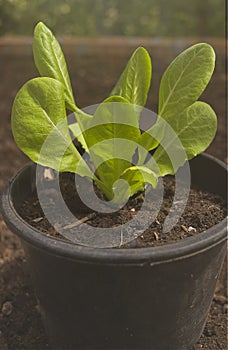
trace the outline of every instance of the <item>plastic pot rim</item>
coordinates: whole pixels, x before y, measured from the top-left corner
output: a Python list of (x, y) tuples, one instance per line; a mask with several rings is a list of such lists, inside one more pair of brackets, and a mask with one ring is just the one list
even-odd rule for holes
[[(34, 164), (30, 162), (21, 169), (16, 174), (5, 187), (2, 194), (1, 203), (1, 210), (5, 221), (10, 229), (15, 233), (24, 241), (34, 246), (38, 249), (45, 250), (47, 254), (52, 254), (74, 260), (79, 260), (83, 262), (90, 263), (122, 265), (154, 265), (171, 261), (183, 259), (200, 253), (211, 248), (216, 245), (226, 241), (227, 233), (227, 217), (219, 223), (203, 232), (171, 244), (165, 244), (160, 246), (141, 248), (114, 249), (112, 248), (96, 248), (78, 245), (56, 238), (47, 235), (34, 228), (21, 218), (14, 207), (11, 195), (11, 189), (16, 178), (27, 168)], [(226, 170), (226, 164), (210, 155), (204, 153), (200, 155), (213, 161)]]

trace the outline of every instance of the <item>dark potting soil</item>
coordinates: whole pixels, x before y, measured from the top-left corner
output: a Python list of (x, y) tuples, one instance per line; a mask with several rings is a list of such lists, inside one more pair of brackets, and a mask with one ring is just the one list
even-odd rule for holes
[[(25, 201), (20, 211), (22, 218), (32, 226), (47, 235), (65, 239), (58, 231), (61, 230), (76, 231), (83, 234), (81, 223), (87, 223), (87, 231), (93, 232), (95, 227), (105, 228), (121, 226), (137, 216), (134, 225), (131, 242), (123, 244), (120, 240), (119, 248), (138, 248), (158, 245), (172, 243), (177, 241), (204, 231), (223, 220), (226, 216), (226, 204), (224, 199), (217, 195), (193, 187), (190, 190), (187, 205), (181, 215), (184, 205), (185, 196), (180, 197), (174, 201), (175, 187), (175, 178), (171, 176), (167, 176), (161, 181), (156, 190), (151, 190), (152, 198), (143, 208), (144, 198), (145, 194), (141, 194), (130, 199), (126, 205), (118, 211), (108, 214), (92, 211), (83, 204), (79, 199), (75, 189), (75, 179), (73, 174), (66, 173), (60, 175), (60, 186), (62, 195), (67, 206), (76, 218), (73, 222), (70, 216), (62, 216), (61, 209), (56, 208), (56, 203), (57, 191), (50, 181), (49, 188), (45, 190), (46, 209), (56, 221), (54, 228), (48, 221), (41, 207), (36, 193)], [(179, 214), (179, 220), (169, 232), (163, 232), (163, 225), (168, 215), (172, 217), (175, 214)], [(159, 204), (159, 189), (164, 185), (164, 191), (163, 200)], [(145, 230), (141, 229), (145, 226)]]

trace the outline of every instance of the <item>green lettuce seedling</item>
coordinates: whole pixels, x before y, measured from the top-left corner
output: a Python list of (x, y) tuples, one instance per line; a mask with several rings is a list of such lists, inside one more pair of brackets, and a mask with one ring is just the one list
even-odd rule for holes
[[(205, 150), (214, 138), (217, 126), (217, 119), (214, 111), (209, 105), (198, 100), (205, 89), (212, 75), (215, 64), (215, 54), (213, 48), (205, 43), (196, 44), (182, 52), (167, 68), (161, 80), (159, 94), (158, 113), (159, 117), (154, 125), (142, 133), (140, 129), (141, 108), (145, 105), (151, 81), (152, 67), (150, 56), (144, 48), (140, 47), (134, 52), (120, 78), (110, 95), (106, 100), (102, 102), (93, 115), (83, 112), (77, 105), (74, 98), (65, 58), (58, 42), (52, 33), (41, 21), (35, 28), (33, 46), (34, 60), (41, 77), (30, 80), (17, 92), (12, 111), (12, 129), (15, 140), (20, 149), (35, 162), (52, 168), (60, 172), (74, 172), (95, 182), (108, 200), (113, 200), (117, 203), (123, 202), (130, 196), (143, 190), (146, 183), (156, 187), (158, 177), (168, 174), (174, 174), (185, 162)], [(175, 147), (177, 137), (184, 150), (184, 156), (179, 163), (174, 165), (171, 161), (166, 150), (171, 148), (175, 153)], [(86, 162), (77, 149), (71, 139), (72, 132), (84, 149), (90, 160)], [(67, 116), (67, 110), (75, 114), (75, 122), (69, 126)], [(133, 157), (138, 151), (137, 161), (133, 164)], [(146, 156), (152, 150), (153, 156), (148, 160)], [(173, 133), (170, 134), (170, 129), (167, 125), (171, 126)], [(115, 113), (115, 105), (118, 106)]]

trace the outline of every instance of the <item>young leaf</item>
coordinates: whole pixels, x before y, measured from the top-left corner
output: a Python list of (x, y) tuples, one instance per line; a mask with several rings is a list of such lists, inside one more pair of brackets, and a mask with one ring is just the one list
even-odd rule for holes
[[(159, 146), (153, 157), (160, 169), (161, 175), (163, 176), (167, 174), (173, 174), (177, 171), (179, 167), (183, 165), (185, 160), (189, 160), (204, 151), (212, 141), (215, 135), (217, 127), (217, 120), (216, 115), (212, 108), (206, 103), (198, 101), (196, 102), (174, 118), (169, 117), (167, 121), (173, 129), (174, 134), (171, 133), (167, 127), (165, 131), (163, 147)], [(174, 159), (171, 162), (165, 150), (169, 150), (174, 155)], [(180, 144), (178, 138), (181, 143), (185, 152), (185, 158), (183, 158), (183, 153), (180, 149)]]
[[(99, 178), (106, 186), (112, 189), (112, 186), (116, 180), (118, 180), (122, 172), (131, 165), (132, 159), (136, 149), (138, 140), (140, 136), (140, 131), (138, 125), (138, 119), (134, 110), (134, 107), (121, 97), (113, 96), (104, 101), (97, 109), (87, 128), (83, 133), (92, 160)], [(104, 193), (108, 196), (110, 194)]]
[(65, 88), (66, 100), (67, 108), (75, 112), (76, 108), (71, 85), (67, 67), (63, 52), (58, 42), (53, 34), (49, 28), (43, 23), (39, 22), (36, 26), (34, 32), (33, 48), (34, 60), (37, 68), (41, 76), (53, 78), (57, 80), (63, 84)]
[[(14, 101), (12, 112), (12, 130), (14, 138), (17, 144), (24, 153), (29, 156), (31, 160), (42, 165), (50, 167), (58, 171), (65, 171), (76, 172), (76, 168), (81, 157), (79, 153), (72, 143), (69, 132), (68, 127), (65, 108), (64, 87), (59, 81), (51, 78), (35, 78), (26, 83), (19, 91)], [(83, 161), (80, 170), (80, 175), (94, 178), (86, 164)]]
[(162, 77), (159, 93), (159, 105), (158, 114), (165, 119), (171, 115), (176, 116), (196, 101), (204, 91), (212, 75), (215, 64), (215, 54), (213, 48), (209, 45), (205, 43), (201, 43), (192, 46), (180, 54), (169, 66)]
[(147, 95), (150, 87), (152, 71), (152, 66), (149, 54), (143, 47), (139, 47), (133, 54), (128, 63), (119, 80), (114, 88), (111, 93), (111, 95), (118, 95), (128, 100), (128, 102), (141, 106), (145, 105), (147, 99)]
[(129, 184), (130, 186), (131, 196), (138, 192), (143, 190), (144, 188), (144, 184), (147, 183), (151, 184), (154, 189), (157, 185), (157, 175), (151, 170), (148, 167), (144, 166), (132, 166), (128, 168), (122, 173), (120, 178), (126, 180)]

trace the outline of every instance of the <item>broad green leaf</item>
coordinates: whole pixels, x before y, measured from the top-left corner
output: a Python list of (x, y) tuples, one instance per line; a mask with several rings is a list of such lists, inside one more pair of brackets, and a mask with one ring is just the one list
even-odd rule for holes
[[(212, 108), (206, 103), (198, 101), (196, 102), (174, 118), (170, 117), (167, 121), (173, 129), (174, 133), (168, 128), (166, 128), (162, 146), (159, 146), (153, 157), (160, 169), (161, 175), (163, 176), (167, 174), (174, 174), (178, 169), (178, 167), (182, 166), (187, 159), (189, 160), (204, 151), (211, 143), (215, 135), (217, 127), (217, 120), (216, 115)], [(172, 161), (167, 154), (166, 150), (172, 154)]]
[(158, 114), (165, 119), (171, 115), (174, 117), (180, 113), (196, 101), (202, 94), (211, 78), (215, 64), (215, 54), (213, 48), (209, 45), (205, 43), (201, 43), (192, 46), (183, 52), (169, 65), (162, 78), (159, 93), (159, 105)]
[(111, 93), (111, 95), (119, 95), (123, 97), (133, 104), (141, 106), (145, 105), (147, 99), (147, 95), (150, 87), (152, 71), (152, 67), (150, 57), (147, 51), (143, 48), (139, 47), (133, 54), (128, 63), (119, 80), (114, 88)]
[(77, 108), (75, 105), (73, 94), (67, 67), (63, 52), (58, 42), (53, 34), (49, 28), (43, 23), (39, 22), (36, 26), (34, 31), (33, 50), (34, 60), (37, 68), (41, 76), (53, 78), (57, 80), (63, 84), (65, 88), (66, 100), (67, 107), (74, 112)]
[[(159, 93), (159, 108), (158, 115), (165, 119), (165, 120), (171, 117), (176, 118), (176, 115), (180, 113), (196, 101), (205, 89), (213, 73), (215, 62), (215, 55), (213, 49), (210, 45), (202, 43), (192, 46), (180, 54), (169, 66), (162, 77)], [(158, 146), (160, 141), (164, 134), (164, 131), (159, 120), (152, 127), (142, 134), (140, 143), (145, 149), (149, 151), (154, 149)], [(144, 158), (145, 160), (145, 155), (141, 153), (141, 163)]]
[(58, 81), (53, 78), (36, 78), (29, 81), (20, 89), (14, 101), (12, 112), (12, 129), (14, 138), (17, 144), (24, 153), (29, 156), (31, 160), (42, 165), (50, 167), (58, 171), (78, 172), (83, 176), (88, 176), (92, 178), (91, 172), (86, 164), (82, 162), (80, 168), (76, 171), (77, 166), (81, 157), (72, 142), (69, 133), (66, 115), (64, 93), (64, 86)]
[[(99, 178), (107, 187), (112, 189), (114, 182), (119, 179), (120, 175), (125, 169), (131, 166), (132, 158), (136, 150), (138, 140), (140, 136), (140, 132), (138, 124), (138, 120), (133, 105), (129, 104), (124, 98), (116, 96), (105, 100), (97, 109), (94, 115), (83, 134), (85, 140), (92, 160)], [(106, 193), (107, 196), (110, 195)]]
[[(102, 113), (99, 112), (99, 122), (96, 118), (92, 120), (93, 116), (90, 115), (81, 110), (76, 111), (75, 114), (76, 118), (78, 122), (70, 125), (69, 126), (70, 129), (74, 135), (78, 140), (81, 144), (85, 151), (88, 152), (88, 146), (85, 139), (83, 135), (83, 131), (86, 130), (90, 129), (92, 125), (97, 124), (95, 123), (102, 124), (100, 123), (106, 124), (107, 122), (107, 117), (106, 115), (107, 109), (103, 108), (103, 109)], [(128, 101), (118, 96), (112, 96), (101, 102), (104, 103), (111, 103), (115, 102), (119, 103), (121, 100), (121, 103), (128, 103)], [(89, 138), (88, 142), (91, 147), (93, 145), (92, 140), (94, 138)], [(98, 106), (97, 114), (98, 116), (98, 111), (100, 111), (99, 107)]]
[(143, 166), (132, 166), (128, 168), (121, 174), (121, 179), (122, 179), (126, 180), (129, 184), (130, 186), (131, 196), (136, 193), (143, 190), (144, 188), (144, 184), (146, 183), (151, 184), (154, 189), (157, 185), (157, 175), (151, 170), (147, 167)]

